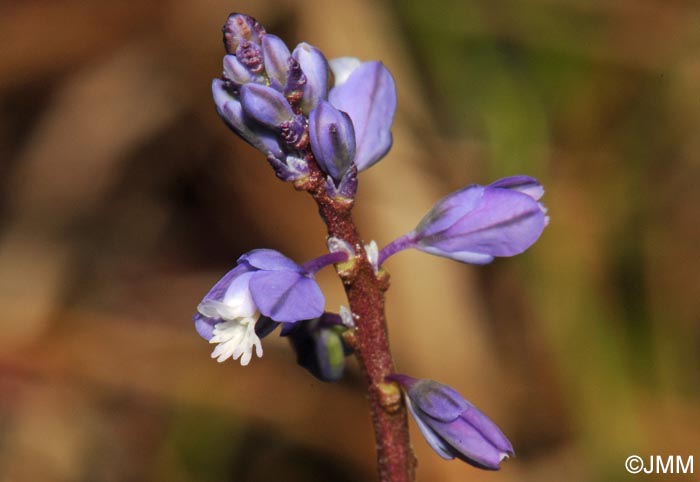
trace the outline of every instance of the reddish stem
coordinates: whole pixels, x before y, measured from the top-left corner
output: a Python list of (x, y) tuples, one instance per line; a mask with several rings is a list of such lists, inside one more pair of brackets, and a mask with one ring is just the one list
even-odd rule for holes
[(302, 188), (307, 190), (313, 197), (327, 226), (329, 236), (333, 236), (346, 241), (354, 248), (356, 255), (352, 269), (338, 272), (342, 279), (356, 326), (352, 337), (346, 340), (352, 344), (368, 385), (368, 394), (377, 450), (378, 469), (381, 482), (414, 482), (416, 461), (410, 446), (406, 409), (398, 393), (394, 396), (381, 388), (386, 387), (385, 378), (395, 371), (390, 350), (384, 307), (384, 293), (388, 287), (388, 274), (382, 270), (378, 276), (367, 258), (362, 240), (351, 215), (352, 204), (331, 198), (326, 191), (323, 175), (311, 159), (312, 174)]

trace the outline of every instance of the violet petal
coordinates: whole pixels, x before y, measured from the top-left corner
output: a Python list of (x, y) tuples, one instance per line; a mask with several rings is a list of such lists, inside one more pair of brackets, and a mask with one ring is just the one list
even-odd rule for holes
[(278, 251), (270, 249), (255, 249), (244, 254), (236, 261), (239, 263), (246, 263), (255, 268), (267, 271), (290, 271), (299, 273), (303, 272), (301, 267), (291, 259), (285, 256)]
[(455, 451), (426, 423), (413, 406), (413, 404), (407, 396), (406, 398), (407, 406), (409, 411), (413, 417), (421, 433), (427, 442), (440, 457), (446, 460), (453, 460), (456, 456)]
[(356, 138), (356, 153), (354, 161), (359, 172), (366, 169), (384, 157), (392, 145), (391, 127), (396, 107), (396, 90), (393, 78), (387, 69), (381, 62), (374, 61), (365, 63), (355, 69), (344, 83), (332, 89), (329, 94), (329, 100), (336, 108), (349, 114), (354, 126)]
[(471, 406), (457, 391), (448, 386), (435, 381), (426, 379), (417, 381), (408, 390), (408, 395), (415, 404), (418, 409), (439, 421), (448, 422), (455, 420), (463, 412)]
[(501, 179), (491, 183), (488, 187), (504, 188), (514, 190), (525, 193), (537, 201), (544, 195), (544, 188), (537, 180), (529, 176), (523, 175), (517, 175)]
[[(453, 448), (460, 458), (480, 468), (491, 470), (498, 470), (501, 461), (506, 457), (512, 455), (512, 449), (509, 451), (505, 451), (495, 446), (482, 432), (462, 418), (459, 418), (455, 421), (446, 423), (433, 420), (427, 422), (433, 430)], [(488, 423), (495, 425), (491, 421), (487, 419)]]
[(297, 272), (285, 271), (261, 271), (255, 273), (250, 282), (250, 290), (253, 298), (260, 312), (278, 322), (295, 322), (301, 320), (315, 318), (322, 314), (325, 300), (317, 283), (312, 279)]

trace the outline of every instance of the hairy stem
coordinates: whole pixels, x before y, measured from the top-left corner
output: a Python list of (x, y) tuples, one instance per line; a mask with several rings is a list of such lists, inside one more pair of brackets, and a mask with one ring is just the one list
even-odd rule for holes
[(315, 167), (306, 187), (317, 203), (322, 217), (326, 223), (329, 235), (345, 240), (354, 248), (356, 255), (352, 268), (339, 273), (344, 285), (356, 326), (352, 335), (347, 341), (352, 344), (368, 385), (368, 396), (377, 449), (378, 470), (381, 482), (413, 482), (416, 462), (410, 446), (406, 409), (398, 392), (392, 390), (385, 382), (385, 377), (394, 372), (393, 361), (390, 350), (384, 307), (384, 293), (388, 287), (388, 276), (385, 271), (377, 275), (367, 258), (362, 240), (351, 215), (352, 204), (331, 198), (326, 191), (322, 173)]

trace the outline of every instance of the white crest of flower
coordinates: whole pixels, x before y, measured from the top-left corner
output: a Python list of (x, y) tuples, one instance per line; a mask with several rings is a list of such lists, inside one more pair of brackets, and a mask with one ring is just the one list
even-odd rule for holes
[(209, 342), (218, 344), (212, 352), (211, 357), (216, 359), (220, 363), (230, 358), (236, 360), (240, 357), (240, 362), (242, 366), (248, 365), (251, 360), (254, 348), (258, 358), (262, 357), (263, 353), (261, 341), (255, 332), (255, 326), (258, 316), (254, 317), (244, 317), (226, 321), (219, 323), (214, 326), (213, 335)]

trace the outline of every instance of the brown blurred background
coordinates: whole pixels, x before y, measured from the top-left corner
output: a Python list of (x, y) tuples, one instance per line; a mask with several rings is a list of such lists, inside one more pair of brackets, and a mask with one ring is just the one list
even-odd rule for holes
[[(305, 39), (332, 57), (344, 55), (383, 60), (396, 77), (399, 99), (394, 148), (386, 159), (362, 175), (356, 214), (364, 236), (382, 245), (411, 228), (436, 199), (461, 186), (518, 173), (533, 174), (544, 183), (552, 221), (539, 242), (524, 255), (479, 268), (405, 252), (386, 263), (393, 277), (387, 306), (395, 358), (400, 371), (449, 383), (493, 417), (510, 437), (519, 456), (497, 473), (487, 473), (434, 455), (412, 426), (420, 481), (537, 481), (700, 480), (700, 281), (697, 249), (700, 245), (700, 3), (689, 0), (555, 0), (263, 1), (0, 1), (0, 482), (223, 481), (374, 481), (373, 437), (355, 364), (342, 384), (324, 386), (298, 367), (285, 341), (273, 336), (265, 340), (265, 356), (244, 369), (233, 361), (220, 365), (209, 358), (210, 348), (192, 329), (191, 314), (204, 293), (248, 249), (270, 246), (302, 262), (323, 251), (325, 232), (311, 200), (275, 178), (263, 158), (228, 131), (214, 112), (209, 81), (221, 72), (220, 28), (230, 10), (251, 14), (292, 46)], [(623, 461), (629, 455), (695, 455), (695, 475), (628, 476)], [(331, 269), (320, 275), (331, 310), (343, 302), (342, 291)]]

